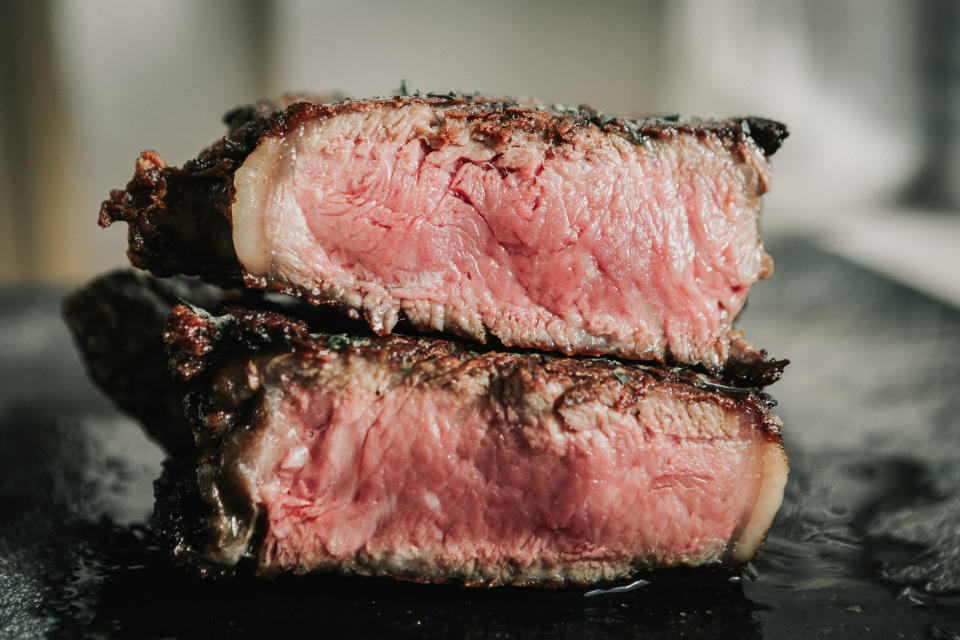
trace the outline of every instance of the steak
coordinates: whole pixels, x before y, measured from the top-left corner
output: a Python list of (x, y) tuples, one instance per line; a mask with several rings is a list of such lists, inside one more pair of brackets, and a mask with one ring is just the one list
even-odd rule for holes
[(584, 584), (616, 579), (656, 567), (743, 564), (755, 554), (781, 502), (787, 468), (771, 399), (760, 392), (728, 387), (701, 373), (655, 365), (625, 364), (606, 358), (577, 358), (506, 352), (430, 337), (362, 335), (356, 326), (336, 326), (350, 333), (317, 332), (330, 318), (299, 318), (263, 307), (271, 303), (251, 296), (210, 313), (192, 305), (176, 304), (161, 335), (155, 333), (178, 298), (209, 302), (217, 291), (184, 278), (163, 282), (129, 273), (115, 273), (95, 281), (66, 301), (67, 316), (93, 377), (120, 405), (138, 417), (171, 454), (159, 481), (153, 525), (157, 538), (178, 561), (202, 575), (227, 575), (246, 563), (263, 575), (325, 571), (480, 585)]
[(306, 307), (292, 301), (285, 303), (268, 300), (258, 292), (240, 292), (224, 290), (192, 278), (178, 277), (160, 279), (130, 270), (117, 270), (98, 278), (68, 296), (63, 302), (63, 314), (90, 377), (119, 408), (141, 422), (149, 436), (174, 457), (193, 456), (196, 450), (192, 431), (184, 414), (183, 396), (171, 375), (162, 334), (166, 319), (173, 307), (182, 302), (211, 307), (228, 302), (234, 305), (244, 304), (252, 308), (292, 311), (291, 307), (310, 323), (341, 332), (365, 333), (367, 326), (325, 309)]
[(180, 168), (168, 167), (154, 151), (141, 153), (133, 180), (103, 203), (99, 220), (104, 227), (119, 219), (129, 223), (129, 255), (133, 264), (162, 276), (180, 273), (199, 275), (217, 283), (284, 292), (364, 318), (378, 335), (390, 334), (401, 319), (420, 330), (448, 331), (484, 343), (493, 335), (502, 345), (701, 366), (728, 381), (759, 386), (776, 381), (785, 361), (770, 361), (731, 327), (753, 283), (772, 274), (773, 265), (758, 236), (759, 197), (769, 188), (769, 157), (788, 133), (782, 124), (759, 118), (684, 122), (673, 118), (613, 119), (588, 108), (554, 108), (449, 94), (321, 104), (307, 100), (244, 108), (227, 115), (228, 135)]
[(192, 435), (184, 416), (181, 397), (170, 392), (171, 382), (161, 334), (167, 314), (180, 299), (188, 299), (201, 304), (213, 304), (223, 293), (215, 288), (186, 278), (163, 281), (127, 270), (114, 272), (101, 277), (75, 292), (64, 301), (63, 314), (90, 377), (123, 411), (142, 421), (148, 434), (171, 454), (183, 454), (193, 451)]
[[(164, 335), (173, 366), (184, 383), (198, 449), (197, 463), (186, 466), (187, 483), (162, 482), (157, 521), (179, 559), (205, 573), (226, 571), (251, 555), (259, 573), (327, 571), (479, 585), (583, 584), (620, 578), (648, 568), (743, 563), (754, 556), (781, 502), (787, 470), (776, 419), (763, 396), (716, 388), (704, 377), (658, 367), (494, 351), (478, 353), (461, 344), (432, 338), (311, 333), (306, 324), (282, 315), (237, 307), (218, 317), (180, 305), (171, 314)], [(200, 520), (183, 520), (183, 513), (199, 514)]]

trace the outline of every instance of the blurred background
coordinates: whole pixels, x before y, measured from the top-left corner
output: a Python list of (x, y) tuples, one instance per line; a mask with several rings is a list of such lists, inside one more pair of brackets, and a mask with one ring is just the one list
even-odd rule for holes
[(404, 80), (409, 90), (482, 92), (593, 106), (617, 114), (762, 115), (788, 122), (793, 135), (774, 159), (774, 182), (765, 213), (766, 234), (809, 234), (825, 247), (960, 304), (960, 210), (960, 4), (951, 0), (857, 0), (797, 3), (792, 0), (667, 0), (438, 2), (263, 0), (217, 1), (13, 0), (0, 5), (0, 282), (73, 284), (125, 261), (122, 227), (100, 232), (95, 221), (99, 204), (111, 189), (126, 184), (141, 149), (154, 148), (171, 164), (185, 161), (223, 133), (220, 117), (230, 107), (288, 91), (337, 91), (356, 96), (388, 95)]
[[(270, 0), (0, 0), (0, 359), (0, 630), (0, 637), (146, 637), (215, 637), (279, 631), (341, 618), (370, 638), (395, 621), (405, 632), (456, 637), (707, 637), (960, 638), (960, 326), (960, 0), (560, 0), (414, 1)], [(221, 115), (234, 106), (290, 91), (337, 92), (363, 97), (391, 94), (405, 81), (408, 90), (480, 92), (594, 106), (610, 114), (759, 115), (784, 121), (793, 133), (773, 159), (773, 189), (765, 199), (763, 229), (778, 275), (751, 290), (749, 311), (737, 320), (750, 339), (793, 362), (773, 389), (792, 467), (784, 505), (756, 565), (725, 584), (638, 589), (606, 605), (584, 600), (558, 614), (558, 600), (519, 598), (516, 592), (456, 594), (438, 602), (433, 591), (396, 590), (396, 599), (334, 581), (323, 592), (279, 581), (249, 589), (189, 582), (141, 546), (163, 453), (88, 382), (57, 309), (67, 288), (126, 261), (123, 224), (104, 232), (95, 224), (101, 200), (129, 180), (139, 151), (154, 148), (171, 164), (181, 164), (224, 133)]]

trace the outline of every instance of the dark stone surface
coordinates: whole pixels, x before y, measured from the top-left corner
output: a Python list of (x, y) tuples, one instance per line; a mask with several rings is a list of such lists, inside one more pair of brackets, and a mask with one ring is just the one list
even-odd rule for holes
[(757, 343), (794, 362), (770, 392), (779, 400), (792, 472), (783, 508), (758, 559), (742, 576), (713, 572), (657, 573), (629, 592), (586, 596), (585, 590), (464, 589), (323, 576), (262, 582), (244, 576), (231, 581), (199, 582), (173, 568), (145, 540), (143, 528), (152, 505), (151, 484), (160, 471), (161, 453), (132, 422), (115, 411), (87, 381), (59, 316), (60, 291), (0, 291), (0, 469), (0, 637), (67, 636), (178, 637), (271, 636), (300, 631), (333, 636), (372, 637), (402, 636), (493, 638), (529, 637), (772, 638), (801, 637), (960, 637), (960, 416), (953, 405), (960, 392), (960, 312), (796, 241), (782, 241), (769, 247), (777, 262), (777, 277), (756, 287), (741, 325)]

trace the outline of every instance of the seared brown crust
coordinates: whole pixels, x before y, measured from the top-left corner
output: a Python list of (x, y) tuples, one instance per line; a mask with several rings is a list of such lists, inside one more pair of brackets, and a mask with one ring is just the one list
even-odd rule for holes
[(175, 563), (188, 569), (201, 576), (208, 577), (224, 576), (234, 573), (197, 565), (190, 550), (201, 548), (206, 538), (209, 507), (202, 499), (197, 481), (197, 462), (194, 456), (181, 456), (165, 459), (162, 474), (154, 483), (155, 506), (150, 524), (153, 541), (163, 549), (169, 550), (171, 558)]
[(779, 380), (786, 366), (791, 362), (787, 359), (771, 359), (765, 349), (757, 349), (742, 338), (742, 332), (732, 332), (731, 346), (729, 355), (720, 374), (723, 381), (736, 387), (752, 387), (763, 388)]
[[(732, 387), (713, 377), (684, 368), (652, 364), (624, 363), (612, 359), (554, 356), (533, 352), (475, 351), (470, 344), (432, 337), (412, 337), (396, 334), (378, 336), (314, 333), (306, 322), (280, 313), (237, 306), (223, 306), (223, 315), (216, 316), (197, 308), (180, 304), (175, 307), (168, 318), (163, 335), (172, 369), (184, 381), (196, 381), (199, 388), (206, 388), (208, 380), (234, 358), (248, 360), (260, 353), (275, 354), (281, 351), (296, 352), (300, 358), (335, 358), (346, 355), (355, 355), (381, 366), (405, 370), (404, 384), (445, 386), (465, 375), (485, 371), (490, 374), (489, 379), (519, 378), (533, 385), (556, 379), (570, 380), (578, 395), (593, 393), (614, 381), (622, 391), (619, 395), (625, 402), (642, 394), (653, 385), (669, 387), (671, 392), (694, 401), (708, 401), (728, 409), (757, 415), (759, 425), (774, 435), (779, 434), (779, 421), (766, 421), (773, 403), (769, 396), (755, 389)], [(490, 388), (489, 395), (503, 395), (503, 388)], [(536, 392), (532, 386), (524, 392)], [(509, 394), (500, 398), (509, 400)]]
[(154, 151), (144, 151), (137, 160), (134, 177), (124, 190), (114, 190), (101, 206), (100, 224), (105, 227), (118, 220), (128, 221), (128, 256), (132, 264), (161, 277), (182, 274), (203, 276), (212, 282), (229, 286), (237, 284), (242, 272), (234, 250), (228, 214), (234, 198), (233, 172), (239, 164), (229, 154), (230, 147), (222, 140), (214, 157), (190, 161), (181, 169), (170, 169)]
[(257, 136), (251, 151), (263, 136), (276, 137), (283, 136), (308, 121), (321, 120), (347, 113), (365, 112), (386, 106), (398, 108), (410, 105), (427, 105), (443, 109), (441, 119), (468, 122), (473, 126), (473, 135), (479, 134), (495, 145), (509, 139), (517, 132), (538, 133), (546, 140), (558, 145), (572, 142), (579, 133), (591, 130), (620, 136), (635, 144), (642, 145), (650, 138), (662, 139), (682, 134), (700, 137), (714, 135), (738, 145), (752, 139), (768, 156), (775, 152), (789, 134), (784, 124), (764, 118), (752, 116), (720, 120), (681, 120), (677, 117), (651, 117), (634, 120), (607, 116), (587, 105), (574, 108), (557, 105), (550, 107), (512, 100), (452, 94), (444, 95), (406, 96), (372, 100), (344, 101), (327, 104), (307, 99), (270, 113), (262, 106), (244, 112), (246, 119), (237, 118), (237, 111), (232, 112), (230, 137), (239, 137), (249, 144)]
[(508, 98), (497, 98), (449, 93), (390, 97), (381, 99), (328, 101), (324, 96), (286, 96), (276, 101), (266, 101), (232, 110), (223, 118), (229, 129), (225, 139), (245, 150), (243, 158), (254, 150), (263, 138), (283, 136), (308, 121), (321, 120), (348, 113), (365, 112), (385, 107), (398, 108), (410, 105), (425, 105), (437, 108), (438, 118), (469, 122), (474, 125), (474, 132), (488, 136), (493, 141), (504, 141), (517, 132), (540, 132), (543, 138), (556, 144), (573, 143), (576, 133), (589, 129), (621, 136), (636, 144), (644, 144), (648, 138), (666, 138), (680, 134), (702, 136), (713, 135), (737, 144), (752, 140), (770, 157), (789, 134), (785, 124), (757, 116), (736, 117), (723, 120), (681, 119), (677, 116), (651, 117), (636, 119), (610, 117), (588, 105), (573, 107), (558, 105), (547, 106)]
[(91, 378), (120, 408), (143, 422), (148, 433), (175, 456), (189, 452), (193, 449), (192, 435), (186, 423), (180, 398), (168, 391), (171, 385), (161, 337), (164, 320), (171, 307), (183, 298), (204, 304), (212, 303), (220, 295), (214, 288), (183, 278), (172, 281), (163, 281), (127, 270), (114, 272), (96, 280), (64, 300), (63, 313)]

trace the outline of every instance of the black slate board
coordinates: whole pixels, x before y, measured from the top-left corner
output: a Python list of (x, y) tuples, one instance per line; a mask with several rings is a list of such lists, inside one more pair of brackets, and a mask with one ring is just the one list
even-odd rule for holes
[(329, 576), (258, 581), (251, 578), (205, 583), (182, 574), (145, 542), (143, 526), (151, 508), (151, 482), (159, 473), (161, 452), (87, 382), (57, 311), (63, 291), (0, 291), (0, 551), (0, 637), (72, 636), (171, 637), (271, 636), (297, 632), (338, 637), (608, 638), (960, 637), (960, 413), (953, 407), (960, 392), (960, 312), (820, 251), (800, 240), (783, 240), (769, 247), (777, 262), (777, 276), (755, 288), (741, 325), (751, 339), (794, 362), (770, 392), (778, 399), (792, 468), (784, 506), (758, 559), (744, 574), (704, 571), (656, 573), (626, 592), (591, 594), (586, 590), (467, 589)]

